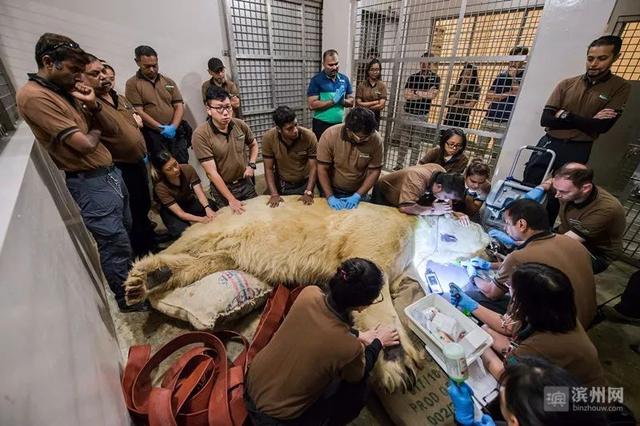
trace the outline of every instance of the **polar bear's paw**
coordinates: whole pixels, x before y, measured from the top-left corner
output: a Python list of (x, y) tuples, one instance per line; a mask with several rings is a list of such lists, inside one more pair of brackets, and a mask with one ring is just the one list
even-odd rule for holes
[(375, 384), (391, 393), (398, 391), (409, 391), (415, 386), (416, 382), (417, 372), (422, 366), (425, 358), (425, 354), (416, 349), (413, 345), (409, 343), (386, 349), (377, 361), (373, 371)]

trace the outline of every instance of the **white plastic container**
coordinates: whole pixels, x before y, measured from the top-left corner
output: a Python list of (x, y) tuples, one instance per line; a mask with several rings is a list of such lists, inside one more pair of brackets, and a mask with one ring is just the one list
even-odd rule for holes
[(490, 335), (476, 324), (473, 320), (466, 316), (441, 296), (436, 294), (430, 294), (406, 307), (404, 312), (410, 320), (409, 326), (424, 343), (434, 345), (439, 351), (440, 363), (444, 365), (443, 353), (446, 342), (439, 336), (433, 333), (422, 325), (419, 319), (429, 307), (433, 307), (443, 314), (455, 319), (459, 327), (465, 332), (465, 336), (461, 341), (457, 342), (463, 346), (467, 365), (469, 366), (480, 357), (483, 352), (492, 345), (493, 341)]

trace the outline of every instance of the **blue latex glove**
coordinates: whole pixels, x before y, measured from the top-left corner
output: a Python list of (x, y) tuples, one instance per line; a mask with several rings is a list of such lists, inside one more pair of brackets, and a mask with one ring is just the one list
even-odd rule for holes
[(361, 199), (361, 198), (360, 194), (356, 192), (352, 196), (345, 198), (341, 199), (343, 202), (346, 209), (352, 209), (357, 207)]
[(344, 200), (343, 199), (339, 199), (334, 196), (330, 196), (327, 200), (328, 203), (331, 208), (335, 210), (341, 210), (346, 208), (344, 204)]
[(489, 236), (505, 245), (507, 248), (511, 248), (515, 246), (515, 242), (509, 235), (502, 231), (495, 229), (491, 229), (488, 233)]
[(463, 290), (454, 283), (450, 283), (450, 303), (461, 311), (465, 313), (471, 313), (476, 310), (479, 306), (477, 302), (467, 295), (465, 294)]
[(541, 203), (545, 195), (545, 191), (540, 187), (535, 187), (522, 196), (524, 197), (522, 198), (529, 199), (530, 199), (539, 203)]
[(454, 407), (455, 420), (462, 425), (467, 426), (474, 425), (474, 404), (472, 399), (473, 391), (465, 382), (459, 385), (451, 380), (450, 379), (448, 387), (448, 392)]
[(477, 426), (495, 426), (495, 423), (492, 418), (488, 414), (484, 414), (481, 419), (480, 422), (475, 422), (474, 425)]
[(343, 83), (336, 91), (331, 101), (335, 104), (339, 104), (346, 92), (346, 88), (344, 84)]
[(479, 257), (474, 257), (472, 258), (461, 262), (462, 267), (463, 266), (472, 266), (477, 269), (480, 269), (487, 270), (491, 269), (491, 262)]
[(161, 135), (167, 138), (171, 139), (175, 138), (177, 127), (172, 124), (168, 124), (170, 125), (161, 125), (160, 127), (161, 131)]

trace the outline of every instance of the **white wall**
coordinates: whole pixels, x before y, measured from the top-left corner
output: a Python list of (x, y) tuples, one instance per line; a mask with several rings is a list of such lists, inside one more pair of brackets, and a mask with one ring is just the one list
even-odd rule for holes
[(32, 155), (33, 135), (23, 122), (17, 132), (3, 149), (0, 158), (0, 205), (0, 273), (2, 285), (0, 304), (0, 361), (3, 370), (0, 385), (0, 424), (28, 426), (50, 425), (55, 426), (84, 425), (107, 426), (128, 425), (130, 421), (123, 400), (119, 382), (121, 359), (103, 288), (95, 276), (91, 275), (74, 244), (68, 229), (76, 227), (77, 215), (65, 222), (43, 180), (48, 171), (37, 167)]
[(202, 122), (205, 115), (200, 96), (200, 85), (207, 77), (207, 60), (214, 55), (220, 57), (227, 44), (221, 0), (192, 0), (185, 2), (166, 0), (114, 0), (107, 2), (79, 0), (38, 0), (34, 1), (0, 0), (0, 54), (13, 79), (14, 86), (19, 87), (26, 81), (26, 72), (35, 72), (34, 47), (39, 36), (46, 31), (68, 35), (89, 52), (108, 61), (116, 69), (117, 87), (123, 91), (125, 81), (136, 72), (133, 49), (140, 44), (150, 45), (158, 52), (160, 71), (176, 81), (186, 101), (188, 113), (187, 118), (194, 124)]
[(585, 49), (592, 40), (603, 34), (616, 1), (612, 0), (550, 0), (546, 2), (537, 32), (537, 37), (529, 58), (528, 66), (519, 97), (515, 106), (511, 120), (494, 175), (494, 182), (506, 176), (518, 148), (523, 145), (535, 145), (540, 137), (544, 134), (544, 130), (540, 125), (540, 117), (544, 106), (555, 85), (562, 79), (585, 72)]
[(348, 76), (352, 82), (354, 93), (355, 91), (355, 76), (351, 76), (352, 64), (352, 53), (353, 43), (352, 38), (354, 34), (351, 21), (352, 13), (351, 1), (347, 0), (323, 0), (322, 50), (323, 52), (329, 49), (337, 49), (340, 59), (340, 72)]

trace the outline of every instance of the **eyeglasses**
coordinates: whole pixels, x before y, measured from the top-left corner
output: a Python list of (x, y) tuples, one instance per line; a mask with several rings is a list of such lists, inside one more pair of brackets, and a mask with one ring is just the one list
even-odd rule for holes
[(80, 47), (77, 43), (73, 42), (60, 42), (44, 50), (40, 55), (41, 57), (45, 55), (46, 54), (51, 53), (60, 48), (79, 49), (80, 49)]
[(462, 144), (460, 144), (452, 143), (448, 141), (444, 143), (446, 144), (445, 145), (450, 148), (454, 149), (458, 149), (458, 148), (462, 147)]
[(213, 110), (220, 114), (223, 114), (225, 111), (230, 113), (232, 110), (233, 109), (231, 105), (226, 105), (228, 106), (219, 106), (215, 107), (209, 106), (208, 108)]
[(348, 129), (347, 130), (348, 135), (354, 142), (358, 143), (367, 141), (370, 137), (372, 135), (366, 135), (368, 136), (362, 137), (358, 136), (357, 134), (352, 131)]

